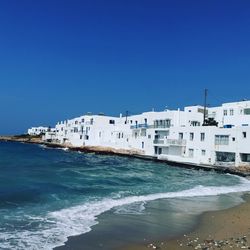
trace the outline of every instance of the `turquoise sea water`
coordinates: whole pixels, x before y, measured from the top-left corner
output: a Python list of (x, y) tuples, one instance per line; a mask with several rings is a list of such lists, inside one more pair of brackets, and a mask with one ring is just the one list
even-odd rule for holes
[[(190, 198), (198, 200), (207, 197), (214, 197), (232, 193), (250, 191), (250, 181), (239, 177), (208, 172), (191, 170), (175, 167), (170, 167), (165, 164), (124, 157), (77, 153), (58, 149), (50, 149), (35, 145), (15, 143), (0, 142), (0, 249), (51, 249), (64, 243), (69, 236), (87, 233), (93, 230), (93, 226), (99, 223), (99, 218), (105, 214), (115, 216), (130, 214), (137, 216), (147, 212), (147, 206), (151, 203), (151, 207), (166, 199), (172, 202), (169, 211), (182, 208), (195, 211), (195, 207), (190, 202)], [(211, 204), (215, 201), (211, 200), (207, 210), (211, 209)], [(189, 204), (189, 208), (184, 206), (182, 204)]]

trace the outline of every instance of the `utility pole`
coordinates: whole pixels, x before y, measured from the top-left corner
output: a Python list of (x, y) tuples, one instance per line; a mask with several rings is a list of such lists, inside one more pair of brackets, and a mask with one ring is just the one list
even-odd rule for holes
[(203, 126), (205, 124), (206, 116), (206, 111), (207, 103), (207, 99), (208, 89), (205, 89), (204, 94), (204, 113), (203, 122)]
[(127, 110), (126, 113), (126, 124), (127, 124), (128, 112)]

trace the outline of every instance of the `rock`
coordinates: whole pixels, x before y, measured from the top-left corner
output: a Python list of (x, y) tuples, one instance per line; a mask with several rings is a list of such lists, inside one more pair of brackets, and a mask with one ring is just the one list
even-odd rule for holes
[(201, 245), (200, 244), (196, 246), (195, 249), (198, 250), (196, 249), (201, 249)]

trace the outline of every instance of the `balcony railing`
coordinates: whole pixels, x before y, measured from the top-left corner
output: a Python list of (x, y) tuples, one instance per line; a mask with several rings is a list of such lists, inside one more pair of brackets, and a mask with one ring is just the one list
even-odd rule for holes
[(185, 146), (186, 144), (186, 140), (180, 139), (168, 139), (166, 140), (167, 144), (175, 146)]
[(133, 125), (129, 127), (132, 129), (137, 129), (146, 128), (146, 129), (150, 126), (147, 124), (136, 124), (138, 125)]
[(147, 129), (154, 128), (152, 129), (166, 128), (170, 128), (170, 125), (156, 125), (140, 124), (136, 124), (138, 125), (133, 125), (129, 127), (132, 129), (139, 129), (143, 128)]
[(165, 128), (170, 128), (170, 125), (151, 125), (150, 128), (156, 128), (154, 129)]
[(162, 138), (160, 139), (154, 139), (153, 142), (155, 144), (162, 144), (168, 146), (185, 146), (186, 144), (186, 140), (178, 139), (172, 139)]
[(165, 140), (163, 139), (156, 139), (152, 142), (155, 144), (164, 144)]

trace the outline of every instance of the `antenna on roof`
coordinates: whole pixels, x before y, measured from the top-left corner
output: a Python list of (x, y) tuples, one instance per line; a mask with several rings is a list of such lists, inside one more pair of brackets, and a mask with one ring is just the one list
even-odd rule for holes
[(204, 114), (203, 119), (203, 124), (205, 124), (206, 117), (206, 113), (207, 101), (208, 89), (205, 89), (204, 92), (204, 112), (203, 116)]

